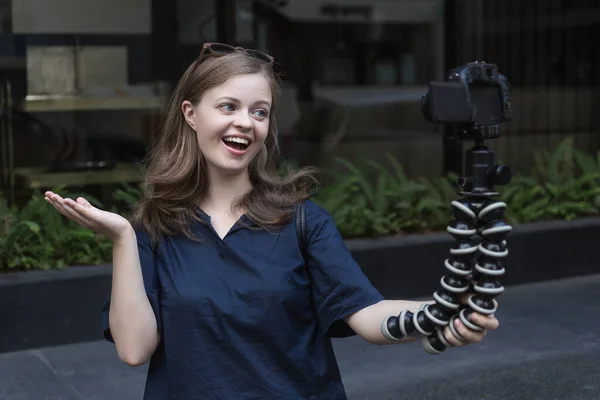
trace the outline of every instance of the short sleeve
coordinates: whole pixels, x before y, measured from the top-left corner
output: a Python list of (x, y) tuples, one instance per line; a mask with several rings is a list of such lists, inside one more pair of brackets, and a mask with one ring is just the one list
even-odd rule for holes
[[(311, 279), (312, 293), (320, 325), (324, 333), (330, 336), (337, 337), (351, 336), (355, 333), (344, 323), (344, 318), (364, 308), (385, 300), (379, 291), (373, 286), (347, 248), (330, 214), (311, 200), (306, 202), (307, 262)], [(333, 334), (333, 330), (344, 333)]]
[[(160, 287), (160, 283), (157, 271), (155, 253), (152, 248), (150, 237), (145, 233), (140, 231), (136, 231), (137, 243), (145, 290), (152, 308), (156, 317), (158, 330), (162, 330), (162, 320), (160, 314), (160, 304), (159, 299)], [(114, 343), (109, 325), (109, 315), (111, 294), (110, 289), (107, 298), (101, 310), (102, 323), (104, 338), (109, 341)]]

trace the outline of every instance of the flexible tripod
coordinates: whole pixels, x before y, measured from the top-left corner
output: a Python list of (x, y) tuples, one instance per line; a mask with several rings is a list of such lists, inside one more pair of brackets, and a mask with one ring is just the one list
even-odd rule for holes
[[(507, 166), (495, 164), (494, 152), (484, 145), (482, 136), (475, 136), (475, 145), (466, 152), (464, 176), (459, 179), (460, 193), (463, 197), (451, 202), (452, 211), (455, 219), (448, 225), (447, 231), (456, 241), (450, 250), (450, 257), (445, 260), (445, 267), (449, 273), (440, 280), (442, 288), (433, 294), (435, 303), (423, 306), (415, 313), (405, 309), (397, 316), (390, 316), (382, 322), (381, 329), (383, 335), (389, 340), (393, 341), (412, 336), (423, 336), (422, 345), (429, 354), (439, 354), (452, 345), (444, 338), (443, 331), (448, 324), (453, 335), (460, 340), (464, 340), (454, 327), (454, 319), (459, 318), (466, 327), (474, 331), (479, 331), (483, 329), (468, 319), (473, 311), (486, 315), (494, 314), (497, 307), (495, 298), (505, 290), (498, 279), (505, 271), (500, 260), (508, 255), (508, 251), (505, 240), (513, 228), (503, 221), (506, 204), (492, 198), (499, 194), (493, 190), (494, 185), (504, 185), (510, 182), (511, 176), (510, 170)], [(468, 294), (468, 305), (462, 305), (460, 297)], [(477, 234), (479, 240), (474, 240)]]

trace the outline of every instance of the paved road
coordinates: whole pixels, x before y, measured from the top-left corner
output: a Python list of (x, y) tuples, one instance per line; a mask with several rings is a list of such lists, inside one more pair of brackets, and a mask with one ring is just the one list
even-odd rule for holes
[[(442, 356), (427, 355), (418, 344), (375, 347), (355, 338), (336, 340), (335, 347), (343, 377), (350, 400), (512, 400), (600, 400), (600, 279), (598, 275), (545, 283), (510, 287), (500, 299), (500, 308), (497, 314), (501, 322), (501, 328), (487, 336), (484, 343), (447, 351)], [(79, 344), (14, 353), (0, 354), (0, 400), (141, 400), (146, 367), (130, 368), (118, 362), (112, 345), (104, 342)]]

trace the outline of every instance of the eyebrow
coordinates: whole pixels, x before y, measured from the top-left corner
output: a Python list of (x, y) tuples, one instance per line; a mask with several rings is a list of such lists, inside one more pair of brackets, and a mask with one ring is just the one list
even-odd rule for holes
[[(233, 97), (227, 96), (225, 96), (220, 98), (216, 101), (227, 100), (236, 103), (240, 103), (242, 102), (238, 99)], [(259, 100), (254, 103), (254, 105), (256, 105), (261, 104), (270, 107), (271, 105), (268, 101), (264, 100)]]

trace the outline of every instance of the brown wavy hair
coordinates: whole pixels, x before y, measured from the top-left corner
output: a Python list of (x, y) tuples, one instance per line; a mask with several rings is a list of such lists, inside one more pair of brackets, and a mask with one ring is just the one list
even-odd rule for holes
[(263, 146), (249, 165), (249, 175), (253, 188), (232, 205), (233, 209), (241, 208), (259, 228), (271, 230), (279, 228), (290, 222), (295, 205), (314, 194), (316, 187), (315, 169), (307, 167), (297, 171), (290, 170), (283, 176), (278, 169), (279, 150), (275, 114), (277, 99), (281, 90), (281, 80), (271, 64), (254, 58), (241, 51), (217, 57), (211, 56), (191, 64), (180, 79), (173, 92), (168, 105), (166, 118), (160, 135), (150, 151), (145, 163), (145, 171), (142, 183), (143, 196), (133, 209), (131, 221), (136, 229), (144, 229), (156, 243), (165, 235), (184, 235), (193, 239), (189, 224), (195, 220), (201, 222), (198, 211), (209, 185), (205, 160), (199, 147), (196, 133), (186, 122), (180, 106), (186, 99), (196, 106), (206, 91), (223, 84), (233, 77), (248, 74), (262, 73), (269, 82), (273, 96), (269, 122), (268, 136)]

